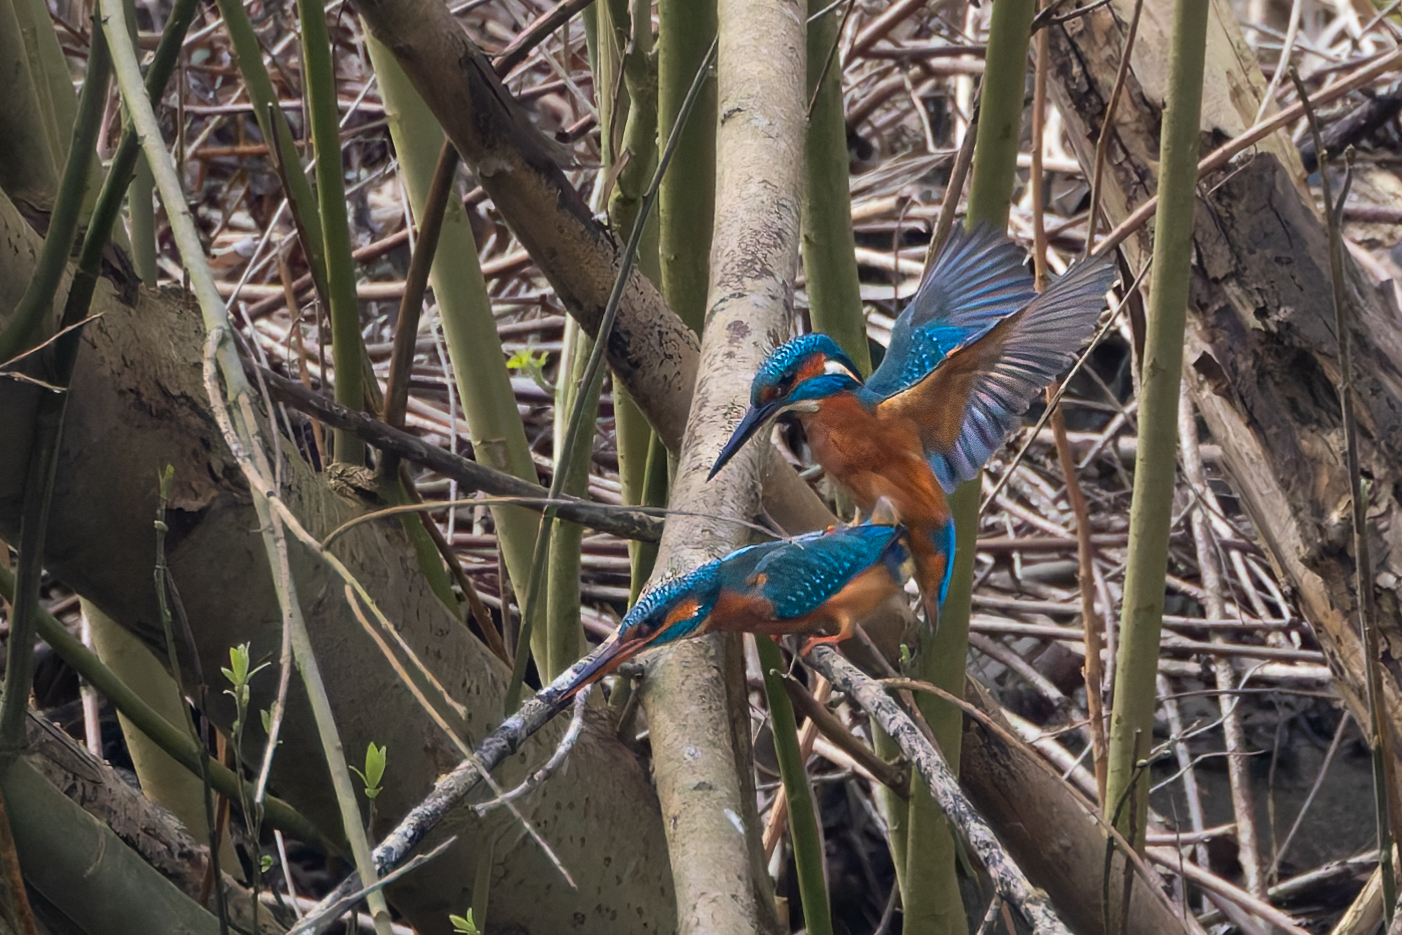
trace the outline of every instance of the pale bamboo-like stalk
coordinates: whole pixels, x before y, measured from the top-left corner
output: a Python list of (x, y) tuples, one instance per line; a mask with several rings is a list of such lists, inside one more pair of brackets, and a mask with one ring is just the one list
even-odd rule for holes
[[(695, 116), (683, 127), (673, 172), (664, 179), (659, 195), (659, 257), (661, 273), (660, 287), (668, 304), (695, 333), (700, 334), (704, 326), (713, 229), (716, 182), (716, 84), (708, 79), (695, 106)], [(658, 133), (665, 138), (675, 125), (689, 85), (717, 32), (716, 0), (658, 0)]]
[(1143, 847), (1149, 776), (1139, 765), (1150, 750), (1157, 692), (1155, 688), (1173, 495), (1176, 473), (1177, 415), (1192, 242), (1208, 0), (1175, 0), (1169, 67), (1169, 81), (1160, 156), (1156, 228), (1141, 383), (1139, 431), (1118, 656), (1110, 732), (1105, 815), (1135, 847)]
[[(144, 158), (138, 157), (134, 174), (128, 189), (128, 219), (130, 231), (131, 257), (132, 263), (143, 285), (153, 289), (157, 284), (157, 247), (153, 196), (154, 192), (154, 179)], [(124, 5), (128, 30), (135, 42), (138, 30), (134, 0), (127, 0)]]
[(103, 43), (98, 39), (94, 44), (78, 117), (70, 130), (75, 135), (68, 145), (69, 154), (57, 187), (44, 243), (30, 280), (0, 334), (0, 364), (8, 363), (37, 344), (44, 335), (45, 316), (51, 313), (55, 296), (65, 271), (79, 223), (89, 168), (93, 161), (108, 78), (108, 55)]
[[(556, 517), (551, 540), (547, 578), (545, 627), (538, 644), (543, 645), (545, 652), (536, 654), (542, 681), (548, 682), (567, 669), (583, 654), (586, 645), (580, 621), (580, 590), (582, 527)], [(582, 407), (584, 423), (596, 425), (601, 381), (597, 376), (588, 386), (582, 384), (588, 359), (595, 343), (572, 318), (566, 322), (556, 388), (554, 433), (555, 471), (565, 476), (560, 492), (572, 496), (587, 495), (595, 431), (581, 436), (572, 451), (566, 448), (567, 428), (564, 417), (577, 406)]]
[[(0, 16), (6, 27), (0, 29), (0, 63), (4, 64), (6, 76), (6, 134), (0, 138), (0, 157), (4, 163), (6, 193), (14, 202), (50, 206), (59, 185), (63, 162), (62, 138), (58, 130), (60, 115), (48, 106), (50, 87), (43, 74), (45, 58), (51, 58), (53, 70), (63, 72), (65, 80), (71, 80), (46, 11), (42, 27), (32, 22), (36, 5), (22, 0), (5, 0), (0, 6)], [(71, 125), (71, 84), (68, 99), (70, 117), (64, 127)]]
[[(463, 414), (471, 434), (475, 460), (498, 471), (534, 482), (537, 476), (503, 356), (470, 225), (458, 199), (449, 197), (430, 277)], [(416, 217), (422, 218), (443, 137), (440, 127), (390, 51), (367, 30), (366, 43), (382, 91), (400, 167)], [(493, 506), (492, 517), (509, 576), (518, 583), (528, 580), (537, 522), (531, 512), (512, 506)]]
[(0, 770), (0, 783), (4, 789), (4, 807), (10, 819), (16, 847), (27, 856), (26, 876), (30, 884), (56, 905), (62, 906), (67, 917), (83, 931), (101, 931), (121, 935), (155, 932), (180, 932), (192, 935), (221, 935), (220, 921), (164, 877), (122, 841), (110, 827), (54, 787), (26, 758), (9, 759)]
[[(624, 160), (616, 175), (608, 206), (609, 222), (618, 236), (628, 238), (638, 223), (646, 224), (637, 262), (640, 270), (655, 283), (662, 282), (656, 210), (640, 218), (646, 188), (657, 164), (658, 112), (658, 76), (654, 52), (650, 3), (634, 0), (630, 9), (620, 0), (592, 5), (589, 22), (598, 24), (592, 52), (597, 89), (608, 89), (596, 96), (601, 126), (601, 177), (611, 176), (614, 162)], [(650, 497), (648, 478), (656, 451), (662, 459), (665, 472), (665, 450), (624, 383), (615, 378), (613, 392), (619, 474), (625, 503), (658, 506), (666, 504), (665, 490)], [(630, 542), (630, 593), (635, 599), (652, 571), (657, 551), (654, 543)], [(678, 152), (673, 155), (674, 167), (662, 184), (679, 177), (675, 159), (695, 159), (694, 154)], [(683, 96), (695, 73), (680, 77)], [(621, 150), (615, 153), (615, 136), (621, 136)], [(696, 180), (681, 176), (683, 185), (694, 185)], [(620, 18), (628, 27), (620, 29)]]

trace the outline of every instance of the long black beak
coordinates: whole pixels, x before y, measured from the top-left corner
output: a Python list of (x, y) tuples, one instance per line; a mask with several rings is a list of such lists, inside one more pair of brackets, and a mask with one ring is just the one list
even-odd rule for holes
[(776, 400), (763, 406), (750, 408), (718, 456), (707, 478), (709, 482), (748, 441), (756, 432), (779, 414), (783, 408), (782, 402)]
[(557, 699), (562, 703), (567, 701), (585, 687), (599, 680), (636, 654), (647, 645), (644, 641), (621, 641), (616, 631), (588, 657), (561, 689)]

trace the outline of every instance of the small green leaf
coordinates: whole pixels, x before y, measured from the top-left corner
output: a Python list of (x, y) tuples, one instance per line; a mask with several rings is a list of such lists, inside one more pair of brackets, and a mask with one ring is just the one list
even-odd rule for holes
[(380, 783), (385, 772), (387, 756), (387, 746), (378, 746), (372, 742), (368, 746), (365, 759), (365, 767), (363, 771), (353, 765), (348, 767), (359, 776), (364, 784), (364, 793), (368, 799), (374, 800), (381, 791)]
[(236, 687), (246, 684), (249, 674), (249, 643), (244, 643), (230, 648), (229, 652), (230, 662), (230, 668), (225, 668), (221, 670), (227, 679)]
[(454, 928), (454, 932), (460, 935), (480, 935), (479, 930), (473, 921), (472, 912), (469, 908), (465, 916), (449, 915), (449, 920)]
[(274, 857), (270, 854), (265, 854), (260, 857), (260, 872), (265, 873), (272, 869), (274, 865)]
[(372, 742), (367, 746), (366, 761), (366, 773), (371, 785), (378, 787), (383, 776), (386, 764), (387, 750), (385, 746), (377, 746)]
[(544, 367), (548, 360), (548, 355), (544, 352), (535, 352), (533, 343), (524, 348), (517, 351), (510, 356), (506, 363), (509, 370), (525, 372), (543, 391), (553, 395), (555, 389), (546, 378), (544, 371)]

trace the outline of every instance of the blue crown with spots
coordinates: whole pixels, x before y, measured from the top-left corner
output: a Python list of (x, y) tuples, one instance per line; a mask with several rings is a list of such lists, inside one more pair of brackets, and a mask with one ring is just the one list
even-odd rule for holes
[(815, 333), (801, 336), (782, 344), (769, 354), (755, 375), (752, 385), (752, 404), (758, 406), (764, 404), (764, 390), (778, 389), (781, 396), (787, 394), (803, 364), (819, 355), (826, 359), (840, 363), (854, 374), (858, 372), (857, 367), (835, 342), (828, 335)]

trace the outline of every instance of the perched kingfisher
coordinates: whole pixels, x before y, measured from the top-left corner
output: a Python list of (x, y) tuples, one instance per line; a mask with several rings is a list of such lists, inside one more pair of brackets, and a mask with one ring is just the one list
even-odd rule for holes
[(875, 522), (830, 529), (793, 538), (746, 547), (662, 583), (645, 593), (627, 614), (620, 625), (558, 691), (557, 702), (562, 702), (647, 648), (710, 632), (741, 631), (762, 634), (814, 633), (803, 645), (803, 651), (818, 643), (840, 641), (850, 636), (856, 624), (904, 587), (906, 551), (902, 543), (903, 531), (889, 512), (878, 505)]
[(946, 493), (975, 476), (1034, 397), (1065, 368), (1090, 335), (1116, 273), (1111, 258), (1083, 260), (1039, 295), (1020, 249), (996, 229), (980, 226), (951, 233), (914, 298), (894, 323), (885, 359), (864, 384), (850, 358), (825, 334), (808, 334), (781, 345), (768, 356), (753, 380), (751, 405), (711, 469), (712, 478), (759, 429), (775, 418), (796, 419), (802, 425), (815, 460), (868, 511), (883, 496), (909, 531), (916, 574), (932, 624), (947, 591), (954, 539)]

